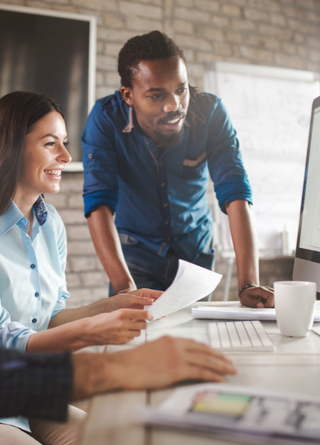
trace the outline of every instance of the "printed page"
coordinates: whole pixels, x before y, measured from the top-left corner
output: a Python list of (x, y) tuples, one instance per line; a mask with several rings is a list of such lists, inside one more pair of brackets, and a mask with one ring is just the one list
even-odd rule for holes
[(155, 301), (151, 307), (150, 306), (144, 307), (154, 316), (154, 320), (179, 310), (196, 301), (209, 295), (217, 286), (221, 280), (222, 275), (185, 261), (179, 259), (179, 267), (175, 279), (169, 288), (164, 292), (162, 296)]

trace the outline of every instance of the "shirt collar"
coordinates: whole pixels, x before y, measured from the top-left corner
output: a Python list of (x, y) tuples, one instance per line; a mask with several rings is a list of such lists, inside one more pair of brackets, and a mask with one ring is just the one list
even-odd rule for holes
[[(27, 220), (23, 214), (14, 202), (12, 201), (7, 212), (0, 217), (0, 236), (4, 236), (13, 226), (17, 224), (22, 220)], [(48, 215), (48, 211), (42, 196), (39, 197), (33, 206), (36, 218), (40, 226), (42, 226), (46, 223)]]

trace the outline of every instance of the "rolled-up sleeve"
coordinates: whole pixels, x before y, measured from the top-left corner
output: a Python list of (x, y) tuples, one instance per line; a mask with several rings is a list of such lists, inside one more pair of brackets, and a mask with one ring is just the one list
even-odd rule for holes
[(88, 118), (82, 137), (84, 174), (84, 186), (83, 193), (86, 217), (92, 211), (101, 205), (108, 205), (114, 213), (118, 200), (118, 175), (117, 160), (115, 148), (115, 136), (113, 126), (108, 117), (108, 113), (102, 106), (99, 100), (97, 101)]
[(10, 316), (8, 312), (2, 307), (0, 298), (0, 347), (3, 347), (7, 349), (14, 349), (22, 351), (25, 351), (27, 343), (31, 335), (35, 334), (35, 331), (27, 327), (16, 321), (12, 321)]
[(244, 167), (238, 141), (236, 132), (233, 127), (231, 121), (225, 108), (220, 99), (217, 100), (211, 116), (211, 124), (209, 131), (207, 154), (209, 170), (213, 181), (216, 194), (221, 210), (226, 213), (224, 206), (228, 202), (240, 199), (246, 200), (252, 204), (252, 192), (248, 177)]

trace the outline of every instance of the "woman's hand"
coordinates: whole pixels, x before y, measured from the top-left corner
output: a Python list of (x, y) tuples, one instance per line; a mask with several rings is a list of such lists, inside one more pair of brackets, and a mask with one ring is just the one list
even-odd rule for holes
[(147, 310), (127, 309), (120, 309), (109, 313), (101, 314), (83, 320), (85, 323), (85, 330), (83, 334), (83, 340), (89, 344), (93, 345), (116, 344), (124, 344), (136, 337), (140, 336), (141, 330), (146, 329), (147, 325), (146, 320), (152, 320), (152, 316)]
[(161, 296), (163, 292), (149, 289), (137, 289), (139, 290), (129, 291), (124, 290), (112, 296), (105, 299), (106, 308), (106, 312), (110, 312), (122, 308), (141, 309), (145, 306), (151, 305), (155, 300)]

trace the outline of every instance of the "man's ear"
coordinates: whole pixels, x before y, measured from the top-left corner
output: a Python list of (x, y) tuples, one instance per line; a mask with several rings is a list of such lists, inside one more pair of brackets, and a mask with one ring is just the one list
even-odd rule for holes
[(128, 105), (131, 107), (133, 102), (132, 95), (132, 90), (131, 88), (122, 86), (120, 89), (120, 94), (121, 92), (122, 97), (127, 104)]

